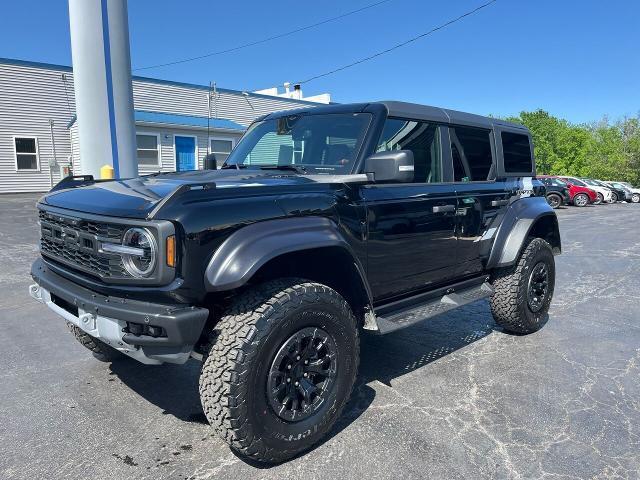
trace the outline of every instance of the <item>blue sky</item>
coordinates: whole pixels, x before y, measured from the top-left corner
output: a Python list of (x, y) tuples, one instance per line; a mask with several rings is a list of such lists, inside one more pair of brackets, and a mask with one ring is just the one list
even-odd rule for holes
[[(540, 107), (576, 123), (594, 121), (607, 114), (611, 119), (640, 113), (640, 2), (633, 0), (500, 0), (492, 6), (426, 38), (377, 59), (302, 86), (306, 96), (329, 91), (336, 102), (394, 99), (412, 101), (483, 114), (507, 115)], [(281, 39), (232, 53), (171, 67), (135, 72), (140, 75), (203, 84), (216, 80), (218, 86), (235, 89), (257, 89), (300, 80), (345, 64), (410, 38), (481, 4), (484, 0), (394, 0), (337, 21)], [(133, 68), (225, 49), (304, 26), (376, 2), (368, 0), (309, 2), (128, 0)], [(4, 57), (71, 65), (67, 0), (25, 0), (3, 2), (3, 14), (0, 23), (0, 57)]]

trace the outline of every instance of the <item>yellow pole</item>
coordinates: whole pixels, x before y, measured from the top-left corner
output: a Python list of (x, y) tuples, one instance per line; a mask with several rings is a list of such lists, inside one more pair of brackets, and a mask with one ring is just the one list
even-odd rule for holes
[(110, 165), (103, 165), (100, 169), (100, 178), (103, 179), (113, 179), (114, 177), (114, 168)]

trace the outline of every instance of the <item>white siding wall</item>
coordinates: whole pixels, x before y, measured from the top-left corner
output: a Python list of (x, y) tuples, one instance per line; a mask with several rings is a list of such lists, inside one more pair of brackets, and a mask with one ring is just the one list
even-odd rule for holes
[[(31, 68), (0, 63), (0, 193), (13, 192), (45, 191), (50, 188), (49, 166), (53, 159), (53, 152), (49, 122), (51, 118), (54, 122), (54, 134), (57, 160), (60, 165), (68, 165), (68, 158), (70, 154), (70, 141), (67, 125), (74, 111), (73, 83), (68, 79), (68, 93), (72, 113), (69, 113), (62, 78), (64, 71), (40, 68)], [(13, 136), (37, 137), (40, 165), (39, 171), (16, 171), (13, 140)], [(60, 168), (53, 168), (53, 183), (60, 181)]]
[[(159, 170), (166, 172), (175, 171), (174, 135), (197, 136), (197, 148), (198, 168), (202, 169), (207, 150), (207, 133), (201, 129), (180, 128), (169, 126), (161, 127), (142, 125), (137, 125), (136, 128), (137, 133), (147, 133), (160, 135), (160, 145), (161, 167), (151, 166), (142, 166), (138, 168), (141, 175), (157, 172)], [(76, 172), (80, 172), (79, 142), (78, 144), (78, 124), (74, 123), (70, 130), (71, 140), (73, 143), (73, 165)], [(228, 133), (228, 131), (220, 131), (215, 129), (211, 129), (211, 137), (218, 137), (233, 138), (236, 142), (241, 138), (241, 133)]]
[[(167, 172), (176, 170), (175, 159), (174, 136), (196, 136), (196, 146), (197, 164), (199, 169), (203, 169), (203, 161), (207, 151), (207, 133), (201, 129), (193, 129), (169, 127), (159, 127), (137, 126), (137, 132), (142, 133), (146, 133), (159, 134), (161, 143), (161, 160), (162, 166), (161, 170)], [(158, 167), (144, 166), (139, 169), (139, 174), (146, 174), (158, 172)], [(212, 129), (211, 136), (222, 135), (232, 137), (238, 140), (241, 135), (237, 134), (230, 135), (226, 133), (220, 133)]]
[[(64, 67), (3, 63), (0, 59), (0, 193), (13, 192), (34, 192), (45, 191), (50, 188), (49, 163), (53, 157), (49, 129), (49, 119), (53, 119), (57, 158), (59, 165), (68, 165), (73, 143), (74, 165), (79, 172), (79, 148), (76, 123), (70, 131), (66, 127), (75, 112), (72, 72)], [(180, 84), (169, 84), (150, 79), (134, 78), (133, 83), (135, 109), (195, 116), (207, 116), (207, 88)], [(301, 107), (306, 104), (287, 99), (256, 96), (221, 90), (212, 101), (212, 117), (225, 118), (246, 126), (258, 116), (275, 111)], [(207, 150), (206, 132), (199, 129), (158, 128), (138, 126), (139, 131), (155, 131), (161, 134), (162, 152), (162, 169), (166, 171), (174, 169), (173, 135), (180, 132), (198, 135), (198, 161), (200, 169)], [(40, 170), (36, 172), (16, 172), (13, 136), (37, 136), (40, 155)], [(60, 168), (53, 168), (53, 184), (60, 180)], [(67, 93), (71, 111), (68, 106), (62, 77), (63, 73), (67, 78)], [(155, 170), (150, 167), (145, 167), (140, 174)], [(212, 129), (213, 137), (219, 132)], [(225, 136), (233, 136), (226, 133), (219, 134)]]

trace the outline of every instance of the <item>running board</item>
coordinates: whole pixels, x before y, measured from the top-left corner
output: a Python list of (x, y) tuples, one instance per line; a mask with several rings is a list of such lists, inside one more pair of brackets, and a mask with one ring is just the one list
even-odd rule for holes
[(376, 308), (376, 320), (379, 334), (386, 334), (413, 325), (451, 310), (492, 295), (493, 289), (489, 283), (483, 279), (482, 283), (462, 285), (458, 288), (451, 287), (447, 289), (445, 294), (436, 296), (408, 306), (402, 306), (398, 309), (394, 309), (392, 305)]

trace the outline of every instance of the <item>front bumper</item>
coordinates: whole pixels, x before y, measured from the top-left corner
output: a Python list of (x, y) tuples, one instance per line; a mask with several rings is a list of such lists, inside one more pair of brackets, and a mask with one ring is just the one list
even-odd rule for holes
[[(51, 271), (41, 258), (33, 263), (31, 274), (36, 283), (29, 287), (30, 295), (70, 322), (77, 326), (90, 335), (101, 340), (121, 352), (145, 364), (176, 363), (183, 363), (187, 361), (196, 343), (199, 339), (209, 314), (208, 309), (182, 305), (165, 305), (102, 295), (77, 284)], [(135, 335), (130, 331), (132, 326), (143, 328), (156, 327), (156, 331), (162, 331), (162, 336), (153, 336), (146, 334)]]

